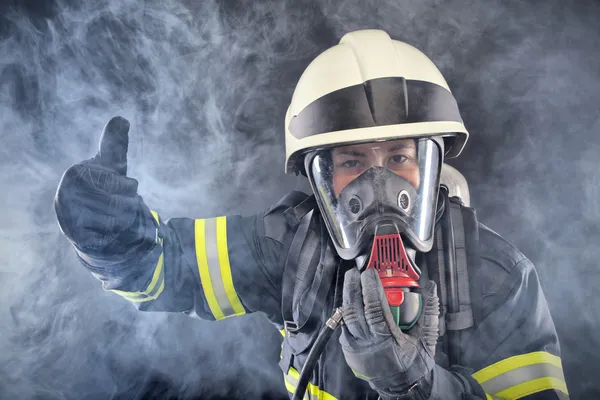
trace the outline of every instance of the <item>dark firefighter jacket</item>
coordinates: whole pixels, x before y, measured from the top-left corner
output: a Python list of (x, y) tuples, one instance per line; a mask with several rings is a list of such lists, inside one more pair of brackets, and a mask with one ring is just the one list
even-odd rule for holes
[[(205, 219), (173, 218), (164, 222), (157, 213), (146, 208), (140, 211), (140, 244), (125, 257), (109, 255), (94, 259), (78, 251), (79, 259), (102, 283), (104, 289), (114, 292), (132, 302), (141, 311), (181, 312), (207, 320), (219, 320), (252, 312), (263, 312), (284, 336), (280, 363), (286, 388), (292, 394), (307, 355), (319, 329), (331, 314), (337, 297), (341, 295), (343, 272), (342, 264), (331, 243), (322, 219), (315, 209), (308, 235), (317, 235), (317, 240), (307, 241), (312, 248), (303, 248), (300, 257), (311, 257), (303, 262), (287, 262), (286, 258), (297, 229), (283, 213), (308, 196), (299, 192), (293, 192), (270, 209), (249, 217), (227, 216)], [(449, 366), (445, 348), (438, 343), (431, 399), (567, 399), (568, 393), (561, 366), (557, 334), (535, 270), (531, 262), (513, 246), (483, 225), (479, 223), (479, 265), (468, 272), (474, 326), (461, 332), (458, 341), (459, 366)], [(305, 398), (330, 400), (378, 398), (366, 383), (355, 376), (345, 362), (339, 341), (339, 328), (327, 344), (313, 373)], [(294, 275), (298, 284), (292, 293), (283, 296), (292, 300), (291, 313), (305, 325), (295, 334), (286, 334), (282, 314), (282, 283), (285, 265), (309, 265), (284, 273)]]

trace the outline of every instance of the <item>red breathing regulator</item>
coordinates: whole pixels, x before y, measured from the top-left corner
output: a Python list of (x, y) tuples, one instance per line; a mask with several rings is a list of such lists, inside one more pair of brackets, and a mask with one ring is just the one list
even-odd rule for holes
[(422, 311), (422, 299), (421, 294), (415, 291), (419, 288), (419, 277), (418, 268), (413, 265), (408, 256), (399, 233), (375, 235), (369, 260), (366, 268), (372, 268), (376, 269), (383, 285), (387, 300), (390, 306), (396, 324), (403, 330), (409, 330), (417, 321)]

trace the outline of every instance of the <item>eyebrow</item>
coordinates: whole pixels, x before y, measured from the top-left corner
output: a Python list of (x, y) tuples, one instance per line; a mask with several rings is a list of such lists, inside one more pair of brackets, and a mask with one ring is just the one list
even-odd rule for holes
[(354, 150), (346, 150), (339, 153), (337, 154), (342, 155), (344, 155), (358, 157), (365, 158), (367, 157), (365, 153), (362, 153), (358, 151)]
[(410, 149), (414, 149), (414, 147), (407, 144), (399, 144), (395, 146), (388, 149), (388, 152), (393, 152), (402, 149), (406, 149), (406, 148)]
[[(341, 155), (351, 156), (365, 158), (368, 156), (365, 153), (355, 150), (348, 149), (348, 150), (341, 151), (336, 154)], [(398, 144), (388, 149), (388, 153), (394, 152), (401, 149), (415, 149), (414, 147), (404, 143), (405, 144)]]

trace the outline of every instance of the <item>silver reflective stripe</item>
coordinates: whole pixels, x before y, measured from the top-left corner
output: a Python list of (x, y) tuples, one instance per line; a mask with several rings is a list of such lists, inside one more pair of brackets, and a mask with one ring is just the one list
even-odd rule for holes
[[(294, 393), (298, 383), (298, 379), (290, 375), (285, 375), (284, 373), (284, 378), (286, 382), (291, 386), (287, 388), (290, 393)], [(306, 391), (303, 398), (305, 400), (319, 400), (319, 396), (314, 394), (310, 392), (310, 384), (306, 387)]]
[(205, 248), (209, 274), (215, 298), (225, 317), (231, 316), (236, 314), (229, 300), (225, 289), (221, 271), (221, 267), (219, 259), (216, 225), (216, 218), (205, 219)]
[(552, 377), (560, 379), (564, 381), (564, 378), (562, 369), (550, 363), (539, 363), (517, 368), (506, 372), (496, 377), (490, 379), (482, 383), (481, 384), (486, 393), (493, 395), (499, 393), (516, 385), (539, 378)]
[(570, 399), (569, 395), (566, 394), (560, 391), (555, 392), (557, 393), (559, 400), (568, 400)]

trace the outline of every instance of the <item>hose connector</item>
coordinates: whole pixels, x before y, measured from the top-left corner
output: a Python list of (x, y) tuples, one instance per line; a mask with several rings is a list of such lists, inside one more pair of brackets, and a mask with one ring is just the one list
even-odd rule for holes
[(328, 327), (333, 330), (337, 329), (342, 322), (342, 318), (343, 316), (341, 307), (337, 307), (339, 308), (336, 308), (333, 315), (328, 319), (326, 323), (327, 327)]

